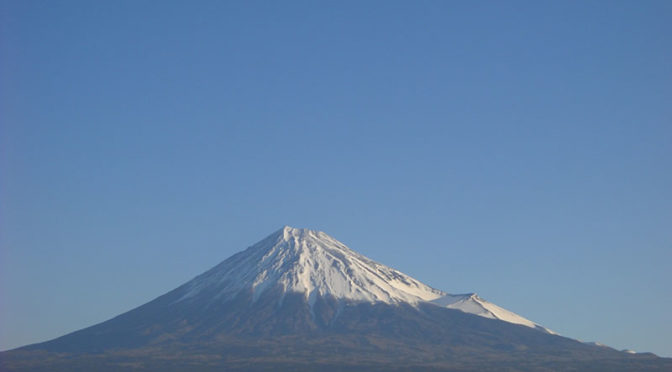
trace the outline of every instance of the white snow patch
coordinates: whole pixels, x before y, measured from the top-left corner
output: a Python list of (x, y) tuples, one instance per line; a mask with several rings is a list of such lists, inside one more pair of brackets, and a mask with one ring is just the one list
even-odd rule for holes
[(483, 299), (473, 292), (468, 294), (450, 295), (446, 295), (431, 302), (437, 305), (454, 309), (492, 319), (496, 319), (537, 329), (552, 334), (556, 333), (535, 323), (519, 315), (498, 306)]
[(396, 270), (371, 260), (351, 250), (342, 243), (322, 232), (285, 227), (260, 242), (226, 260), (219, 265), (188, 283), (186, 291), (181, 300), (187, 299), (205, 291), (217, 293), (217, 297), (224, 296), (234, 296), (243, 290), (252, 290), (255, 301), (267, 289), (279, 286), (286, 292), (302, 293), (314, 303), (314, 295), (330, 295), (336, 298), (367, 302), (406, 303), (416, 304), (422, 301), (430, 301), (446, 294), (441, 291), (430, 287)]

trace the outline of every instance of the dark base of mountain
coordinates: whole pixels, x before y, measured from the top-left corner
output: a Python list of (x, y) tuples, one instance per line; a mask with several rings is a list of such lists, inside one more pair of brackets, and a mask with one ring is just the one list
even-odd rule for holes
[[(497, 355), (466, 356), (451, 358), (430, 358), (426, 361), (413, 360), (401, 361), (375, 354), (358, 358), (347, 353), (328, 355), (306, 355), (315, 349), (309, 349), (304, 352), (282, 356), (256, 354), (256, 348), (248, 350), (248, 357), (225, 355), (233, 347), (229, 346), (229, 350), (222, 350), (218, 353), (193, 353), (175, 350), (143, 350), (111, 352), (96, 354), (81, 354), (38, 352), (15, 352), (4, 355), (0, 367), (0, 371), (63, 372), (91, 371), (104, 372), (132, 371), (153, 372), (216, 372), (224, 371), (241, 372), (290, 371), (320, 372), (355, 371), (359, 372), (394, 371), (424, 371), (431, 372), (448, 371), (559, 372), (569, 371), (594, 372), (618, 372), (653, 371), (667, 372), (672, 370), (672, 360), (660, 358), (651, 355), (633, 356), (626, 358), (575, 360), (559, 357), (530, 356), (523, 353), (513, 354), (501, 360)], [(238, 351), (247, 348), (243, 346), (237, 346)]]
[(194, 371), (436, 371), (672, 371), (672, 359), (659, 358), (652, 354), (628, 354), (604, 347), (589, 345), (567, 338), (538, 331), (530, 328), (427, 304), (417, 306), (338, 302), (332, 298), (318, 298), (311, 308), (303, 296), (265, 296), (253, 302), (248, 294), (226, 303), (189, 301), (176, 301), (176, 295), (169, 293), (149, 303), (113, 319), (51, 341), (7, 352), (0, 353), (0, 371), (51, 371)]

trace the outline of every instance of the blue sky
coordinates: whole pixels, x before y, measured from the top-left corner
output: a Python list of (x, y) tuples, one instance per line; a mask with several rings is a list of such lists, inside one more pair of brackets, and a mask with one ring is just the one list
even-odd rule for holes
[(569, 337), (671, 356), (672, 254), (672, 7), (669, 1), (441, 2), (174, 2), (4, 1), (0, 5), (0, 350), (49, 339), (113, 317), (166, 292), (285, 225), (323, 230), (363, 254), (452, 293), (472, 292)]

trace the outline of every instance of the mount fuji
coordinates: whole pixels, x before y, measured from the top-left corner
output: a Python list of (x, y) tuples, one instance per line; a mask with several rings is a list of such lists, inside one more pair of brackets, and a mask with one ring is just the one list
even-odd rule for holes
[[(255, 245), (223, 262), (219, 265), (185, 285), (185, 293), (179, 301), (186, 301), (204, 292), (210, 301), (230, 300), (243, 292), (251, 292), (253, 303), (268, 289), (279, 290), (282, 294), (294, 293), (303, 295), (312, 310), (317, 298), (332, 298), (343, 303), (356, 302), (417, 305), (423, 301), (490, 318), (523, 325), (550, 333), (552, 332), (518, 315), (486, 301), (474, 294), (452, 295), (430, 287), (398, 271), (369, 259), (350, 249), (342, 243), (322, 232), (286, 226)], [(206, 293), (216, 293), (211, 297)]]
[(671, 371), (672, 361), (649, 354), (632, 354), (563, 337), (521, 316), (487, 301), (473, 293), (454, 295), (431, 287), (401, 272), (369, 259), (322, 232), (286, 226), (179, 287), (137, 308), (104, 322), (49, 341), (0, 353), (0, 371), (122, 371), (264, 371), (268, 370), (315, 371), (384, 371), (399, 370), (460, 371), (502, 370), (511, 371)]

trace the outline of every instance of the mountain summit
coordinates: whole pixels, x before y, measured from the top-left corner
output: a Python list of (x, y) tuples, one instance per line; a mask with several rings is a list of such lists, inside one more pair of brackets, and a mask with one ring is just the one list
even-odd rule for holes
[(109, 320), (49, 341), (0, 353), (0, 371), (142, 371), (262, 371), (281, 370), (304, 371), (392, 371), (396, 370), (459, 371), (505, 370), (510, 371), (573, 371), (577, 370), (610, 371), (668, 371), (672, 365), (670, 360), (644, 354), (631, 354), (562, 337), (514, 313), (486, 301), (474, 293), (453, 295), (431, 287), (401, 272), (366, 258), (323, 232), (285, 227), (177, 288), (141, 306)]
[(285, 292), (302, 293), (312, 305), (316, 296), (328, 296), (341, 300), (393, 303), (416, 303), (420, 301), (428, 301), (441, 297), (444, 293), (428, 286), (398, 271), (373, 261), (349, 248), (341, 242), (322, 232), (286, 226), (258, 243), (226, 260), (214, 268), (188, 283), (184, 300), (197, 295), (203, 291), (217, 292), (216, 298), (229, 298), (243, 291), (252, 291), (254, 301), (266, 291), (274, 288)]

